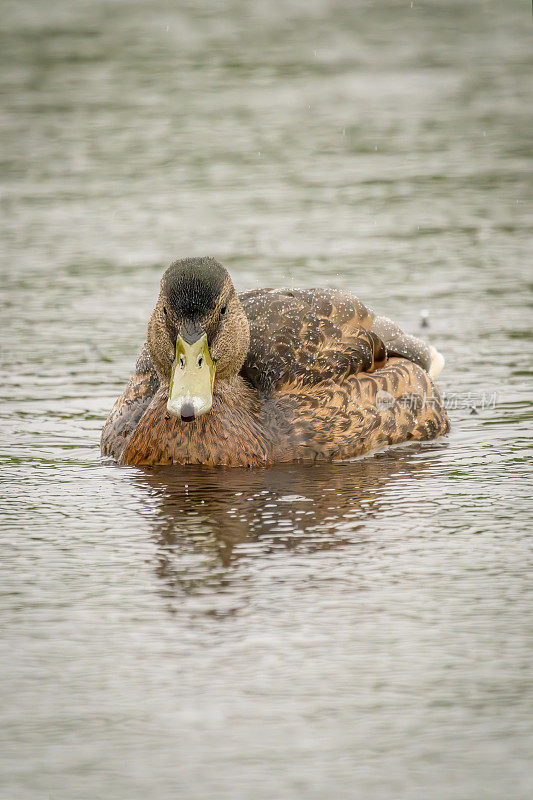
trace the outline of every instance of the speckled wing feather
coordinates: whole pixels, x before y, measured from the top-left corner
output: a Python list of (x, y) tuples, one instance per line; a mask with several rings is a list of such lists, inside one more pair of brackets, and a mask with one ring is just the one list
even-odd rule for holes
[(372, 318), (367, 308), (352, 294), (338, 290), (306, 290), (262, 289), (242, 294), (240, 298), (249, 320), (251, 337), (248, 356), (241, 373), (253, 386), (268, 394), (278, 390), (284, 385), (296, 382), (301, 386), (313, 385), (325, 380), (341, 381), (362, 371), (370, 373), (386, 362), (386, 351), (380, 338), (371, 330)]
[[(421, 339), (406, 333), (391, 319), (376, 314), (349, 291), (334, 289), (259, 289), (242, 294), (240, 298), (250, 321), (251, 339), (249, 354), (242, 373), (252, 384), (263, 391), (271, 392), (284, 383), (307, 376), (307, 383), (315, 383), (324, 379), (343, 378), (361, 371), (371, 372), (385, 362), (380, 342), (385, 345), (386, 355), (404, 357), (430, 372), (435, 350)], [(365, 331), (376, 335), (370, 337)]]
[(116, 460), (120, 461), (125, 448), (140, 419), (155, 395), (159, 386), (159, 379), (152, 363), (146, 343), (142, 349), (137, 361), (135, 371), (123, 393), (119, 397), (115, 403), (102, 430), (101, 443), (101, 451), (103, 455), (112, 457)]

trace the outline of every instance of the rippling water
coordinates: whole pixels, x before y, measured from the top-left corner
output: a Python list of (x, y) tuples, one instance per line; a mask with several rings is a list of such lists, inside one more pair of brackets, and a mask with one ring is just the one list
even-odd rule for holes
[[(531, 296), (533, 120), (531, 8), (519, 1), (329, 2), (101, 2), (3, 2), (2, 67), (2, 471), (1, 797), (11, 800), (317, 799), (436, 800), (531, 797), (530, 569)], [(164, 265), (174, 258), (209, 254), (223, 260), (241, 290), (259, 285), (342, 286), (416, 333), (422, 308), (430, 312), (429, 338), (448, 358), (442, 380), (453, 428), (448, 438), (426, 445), (401, 448), (351, 463), (248, 471), (187, 468), (146, 471), (100, 464), (98, 438), (106, 414), (132, 370)]]

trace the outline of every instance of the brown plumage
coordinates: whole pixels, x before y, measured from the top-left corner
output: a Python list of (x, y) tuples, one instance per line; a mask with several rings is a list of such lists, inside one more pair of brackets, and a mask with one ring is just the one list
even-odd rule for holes
[[(425, 344), (404, 335), (392, 322), (394, 345), (388, 349), (376, 332), (390, 329), (352, 294), (336, 290), (288, 290), (262, 289), (237, 295), (225, 270), (212, 259), (193, 259), (176, 263), (164, 274), (160, 296), (148, 327), (148, 339), (141, 352), (133, 377), (111, 412), (102, 433), (102, 453), (124, 464), (146, 465), (199, 463), (208, 465), (255, 466), (279, 462), (347, 459), (393, 443), (432, 439), (447, 432), (449, 425), (440, 396), (428, 373), (432, 354)], [(206, 334), (209, 351), (216, 365), (211, 410), (187, 421), (166, 411), (176, 342), (183, 331), (194, 331), (193, 338)], [(397, 352), (413, 356), (413, 360), (393, 356)]]

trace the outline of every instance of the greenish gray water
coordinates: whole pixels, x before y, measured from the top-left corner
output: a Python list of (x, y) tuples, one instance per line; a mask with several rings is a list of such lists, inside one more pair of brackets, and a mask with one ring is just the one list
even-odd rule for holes
[[(533, 67), (531, 7), (519, 1), (309, 2), (86, 2), (20, 0), (2, 3), (2, 409), (2, 600), (0, 797), (12, 800), (316, 799), (435, 800), (532, 797), (530, 551), (531, 311)], [(132, 369), (163, 268), (173, 258), (207, 254), (224, 261), (240, 289), (263, 285), (343, 286), (416, 333), (422, 308), (430, 311), (428, 337), (448, 358), (440, 384), (447, 395), (453, 429), (446, 439), (345, 464), (249, 471), (186, 469), (146, 471), (100, 464), (98, 438), (104, 418)]]

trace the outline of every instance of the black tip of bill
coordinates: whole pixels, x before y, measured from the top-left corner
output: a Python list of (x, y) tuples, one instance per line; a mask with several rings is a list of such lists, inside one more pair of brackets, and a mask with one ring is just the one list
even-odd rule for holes
[(184, 403), (180, 411), (180, 415), (182, 420), (188, 422), (194, 420), (195, 416), (195, 411), (193, 405), (189, 403)]

